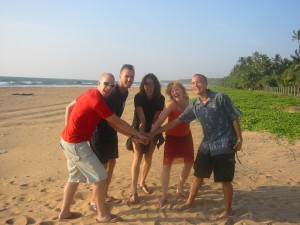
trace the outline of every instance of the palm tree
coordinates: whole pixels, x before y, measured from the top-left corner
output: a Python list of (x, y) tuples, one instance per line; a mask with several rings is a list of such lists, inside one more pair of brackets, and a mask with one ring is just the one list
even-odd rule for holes
[(300, 28), (296, 33), (295, 29), (293, 32), (294, 35), (292, 36), (292, 40), (297, 40), (298, 44), (298, 53), (300, 53), (300, 42), (299, 44), (300, 40)]
[(293, 58), (294, 67), (296, 70), (300, 69), (300, 53), (295, 50), (295, 55), (291, 55), (292, 60)]

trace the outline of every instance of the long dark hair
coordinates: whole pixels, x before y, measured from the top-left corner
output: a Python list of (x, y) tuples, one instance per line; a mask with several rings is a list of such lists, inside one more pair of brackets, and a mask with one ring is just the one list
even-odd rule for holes
[(152, 80), (154, 83), (154, 91), (153, 98), (156, 98), (160, 96), (161, 94), (161, 86), (156, 76), (152, 73), (149, 73), (147, 74), (143, 77), (141, 82), (140, 85), (140, 93), (143, 93), (141, 94), (146, 95), (145, 92), (144, 86), (146, 82), (146, 81), (148, 78)]

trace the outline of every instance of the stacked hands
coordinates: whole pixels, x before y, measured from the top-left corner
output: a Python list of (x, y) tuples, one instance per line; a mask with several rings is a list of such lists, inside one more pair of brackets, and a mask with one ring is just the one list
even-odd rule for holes
[[(147, 133), (148, 132), (141, 131), (138, 136), (131, 136), (131, 141), (135, 143), (140, 143), (146, 145), (150, 144), (149, 143), (155, 135), (160, 134), (159, 129), (155, 129), (157, 130), (151, 130), (151, 132)], [(234, 146), (234, 150), (236, 151), (240, 151), (242, 147), (242, 140), (240, 139), (238, 139), (235, 144)]]
[(142, 131), (140, 131), (138, 136), (131, 136), (130, 138), (132, 142), (136, 143), (145, 144), (143, 145), (148, 145), (149, 143), (155, 135), (159, 134), (158, 133), (154, 131), (152, 131), (149, 133)]

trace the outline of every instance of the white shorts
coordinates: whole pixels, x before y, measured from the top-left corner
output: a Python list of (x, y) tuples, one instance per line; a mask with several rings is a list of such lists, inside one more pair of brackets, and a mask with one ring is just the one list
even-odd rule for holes
[(107, 178), (107, 173), (103, 166), (97, 157), (92, 150), (92, 149), (87, 142), (73, 143), (69, 143), (61, 139), (61, 145), (64, 150), (64, 153), (67, 159), (67, 163), (69, 174), (69, 178), (68, 182), (82, 182), (97, 183)]

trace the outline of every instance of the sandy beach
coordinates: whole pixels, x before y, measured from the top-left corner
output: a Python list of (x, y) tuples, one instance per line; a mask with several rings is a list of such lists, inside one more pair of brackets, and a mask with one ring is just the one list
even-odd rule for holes
[[(173, 165), (171, 173), (168, 202), (163, 208), (157, 208), (155, 204), (160, 196), (160, 175), (162, 168), (163, 147), (154, 151), (153, 163), (146, 184), (155, 191), (150, 196), (140, 192), (140, 203), (135, 205), (129, 203), (131, 177), (130, 172), (132, 160), (132, 152), (126, 150), (125, 145), (126, 137), (119, 134), (119, 156), (109, 192), (112, 196), (125, 200), (119, 205), (108, 204), (112, 213), (122, 216), (124, 221), (117, 224), (165, 224), (284, 224), (300, 224), (300, 140), (291, 146), (284, 140), (279, 140), (267, 132), (251, 132), (243, 131), (244, 140), (243, 151), (238, 153), (238, 157), (241, 163), (236, 162), (236, 174), (233, 184), (235, 189), (233, 204), (235, 215), (217, 222), (211, 218), (223, 210), (223, 197), (221, 185), (214, 183), (211, 179), (206, 181), (203, 187), (200, 191), (193, 207), (183, 212), (177, 212), (174, 206), (185, 202), (183, 198), (175, 194), (177, 182), (181, 165)], [(47, 87), (0, 87), (0, 165), (0, 224), (16, 224), (20, 225), (31, 224), (50, 225), (55, 224), (96, 224), (95, 216), (89, 209), (88, 204), (91, 194), (90, 184), (81, 184), (75, 196), (72, 209), (83, 213), (84, 217), (71, 221), (61, 222), (56, 219), (61, 208), (63, 188), (67, 179), (66, 159), (59, 145), (60, 135), (64, 125), (65, 106), (88, 88), (70, 87), (61, 88)], [(139, 88), (131, 88), (124, 113), (122, 118), (131, 124), (133, 113), (133, 97)], [(191, 125), (196, 154), (199, 143), (202, 137), (202, 130), (195, 120)], [(188, 190), (193, 176), (193, 169), (185, 186)], [(193, 97), (193, 93), (189, 91), (190, 97)]]

